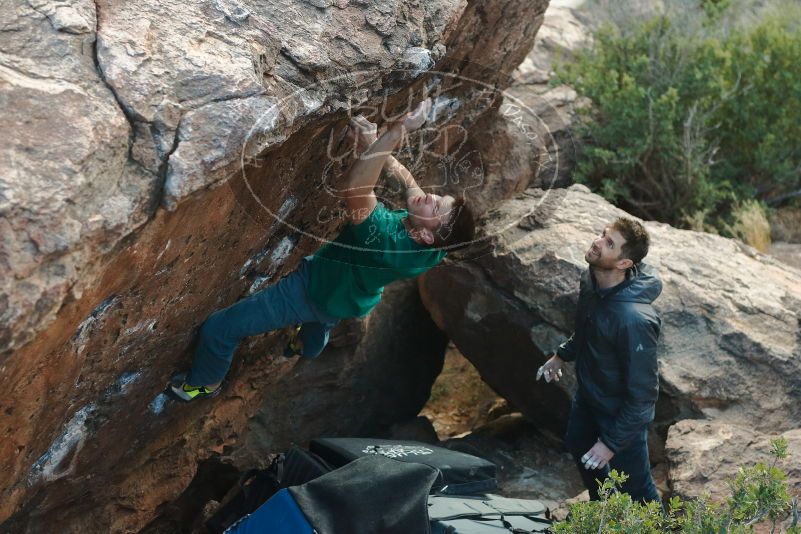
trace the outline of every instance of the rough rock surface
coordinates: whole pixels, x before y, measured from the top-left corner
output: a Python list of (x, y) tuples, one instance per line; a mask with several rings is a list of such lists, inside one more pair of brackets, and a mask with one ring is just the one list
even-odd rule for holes
[[(744, 425), (759, 431), (784, 431), (801, 425), (801, 272), (733, 240), (702, 233), (674, 229), (664, 224), (645, 223), (652, 236), (652, 248), (647, 261), (660, 270), (665, 289), (654, 305), (664, 320), (659, 350), (661, 391), (656, 424), (664, 439), (668, 424), (680, 419), (704, 416), (728, 423)], [(580, 271), (586, 268), (584, 252), (605, 223), (624, 213), (577, 184), (565, 190), (530, 190), (487, 215), (485, 253), (470, 261), (451, 261), (447, 267), (425, 275), (419, 282), (424, 302), (435, 320), (493, 388), (534, 421), (561, 429), (567, 412), (572, 376), (558, 385), (532, 382), (537, 368), (572, 331)]]
[(668, 476), (673, 493), (684, 498), (695, 497), (708, 493), (712, 499), (720, 501), (731, 495), (727, 482), (734, 479), (740, 466), (749, 466), (761, 462), (772, 464), (774, 460), (770, 453), (770, 440), (780, 436), (787, 440), (789, 457), (785, 460), (781, 460), (776, 464), (787, 473), (791, 494), (798, 495), (801, 491), (801, 429), (796, 429), (777, 434), (759, 432), (750, 427), (729, 424), (717, 421), (693, 420), (683, 420), (670, 427), (665, 450), (669, 465)]
[(580, 140), (575, 137), (576, 108), (586, 104), (586, 99), (581, 99), (573, 89), (565, 85), (550, 87), (546, 85), (514, 85), (505, 92), (504, 105), (499, 109), (507, 130), (511, 132), (514, 139), (513, 148), (508, 151), (510, 159), (519, 153), (527, 154), (530, 159), (536, 156), (536, 169), (532, 174), (534, 178), (528, 183), (529, 187), (548, 189), (558, 187), (566, 187), (572, 184), (571, 172), (574, 168)]
[[(512, 110), (518, 107), (527, 110), (538, 118), (536, 131), (544, 146), (542, 167), (538, 179), (530, 185), (540, 188), (564, 187), (572, 184), (570, 173), (575, 164), (576, 154), (581, 142), (574, 133), (579, 110), (589, 105), (589, 100), (578, 96), (575, 90), (566, 85), (551, 85), (555, 66), (558, 62), (569, 60), (579, 50), (592, 44), (591, 26), (581, 11), (568, 7), (551, 5), (547, 12), (532, 49), (513, 75), (515, 81), (507, 92), (507, 103)], [(510, 119), (517, 118), (511, 114)]]
[[(241, 443), (248, 422), (265, 400), (285, 389), (286, 429), (320, 417), (340, 422), (342, 433), (369, 427), (382, 412), (390, 421), (396, 408), (379, 407), (351, 420), (354, 404), (367, 393), (341, 386), (342, 402), (332, 402), (314, 388), (313, 380), (348, 382), (342, 371), (273, 359), (283, 340), (279, 334), (255, 339), (242, 346), (224, 392), (209, 403), (177, 408), (159, 395), (171, 371), (189, 363), (195, 331), (207, 314), (285, 274), (336, 230), (339, 221), (320, 216), (337, 204), (320, 173), (332, 161), (326, 146), (344, 124), (348, 100), (376, 105), (387, 91), (390, 110), (402, 109), (402, 88), (420, 88), (425, 72), (436, 67), (501, 85), (531, 47), (547, 1), (494, 1), (268, 2), (226, 0), (177, 4), (108, 1), (65, 3), (4, 1), (0, 37), (0, 117), (14, 126), (15, 138), (0, 144), (0, 259), (3, 275), (0, 285), (0, 389), (15, 393), (0, 400), (3, 440), (0, 444), (0, 529), (23, 532), (62, 531), (134, 532), (152, 518), (158, 506), (178, 495), (192, 478), (199, 460)], [(467, 88), (455, 94), (460, 110), (441, 119), (471, 126), (491, 106)], [(340, 368), (371, 374), (373, 366), (343, 364)], [(333, 78), (316, 93), (312, 85)]]
[(547, 11), (542, 26), (539, 31), (533, 48), (513, 74), (517, 84), (547, 84), (554, 75), (554, 68), (557, 63), (570, 60), (579, 49), (587, 47), (592, 43), (591, 28), (581, 11), (570, 7), (551, 5)]
[[(502, 102), (485, 114), (467, 131), (450, 131), (450, 135), (456, 139), (452, 157), (439, 159), (429, 166), (425, 183), (434, 189), (437, 183), (451, 184), (457, 187), (442, 187), (440, 193), (465, 193), (475, 213), (482, 214), (496, 206), (498, 202), (522, 191), (527, 187), (550, 188), (571, 185), (570, 172), (574, 165), (578, 143), (573, 134), (579, 108), (589, 105), (587, 99), (580, 98), (572, 88), (564, 85), (549, 86), (555, 60), (568, 57), (590, 42), (590, 28), (579, 12), (571, 8), (551, 6), (547, 10), (533, 47), (509, 80), (510, 86), (503, 94)], [(449, 101), (441, 101), (443, 109), (447, 109)]]
[(4, 17), (0, 23), (0, 112), (4, 126), (0, 146), (0, 283), (0, 355), (6, 355), (32, 338), (34, 333), (54, 320), (59, 307), (68, 296), (79, 300), (93, 258), (110, 250), (121, 238), (143, 223), (153, 213), (160, 184), (157, 176), (128, 160), (129, 126), (126, 117), (96, 69), (95, 56), (96, 11), (93, 3), (85, 0), (68, 4), (60, 2), (4, 0), (0, 5)]
[(397, 90), (409, 83), (409, 79), (383, 79), (390, 67), (409, 68), (408, 50), (424, 50), (429, 61), (438, 60), (465, 6), (463, 1), (424, 3), (387, 0), (371, 5), (340, 3), (324, 6), (284, 0), (265, 3), (230, 0), (168, 4), (161, 2), (80, 1), (69, 6), (44, 0), (28, 3), (5, 0), (4, 13), (2, 88), (4, 123), (15, 125), (15, 138), (3, 143), (0, 204), (3, 215), (3, 292), (0, 296), (0, 352), (7, 354), (52, 321), (67, 295), (80, 300), (91, 262), (150, 217), (158, 203), (172, 210), (191, 193), (229, 177), (246, 160), (278, 145), (309, 121), (332, 115), (349, 101), (363, 97), (355, 91)]

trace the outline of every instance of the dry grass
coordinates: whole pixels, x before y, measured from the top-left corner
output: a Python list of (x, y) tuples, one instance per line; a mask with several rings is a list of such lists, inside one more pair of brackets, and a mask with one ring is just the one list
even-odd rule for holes
[(765, 209), (761, 203), (755, 200), (748, 200), (735, 207), (732, 213), (734, 220), (733, 224), (727, 227), (726, 230), (738, 239), (764, 253), (769, 251), (771, 244), (771, 226), (768, 220)]
[(715, 227), (707, 222), (708, 214), (708, 210), (699, 210), (690, 215), (685, 216), (683, 221), (686, 228), (691, 230), (716, 234), (718, 233)]

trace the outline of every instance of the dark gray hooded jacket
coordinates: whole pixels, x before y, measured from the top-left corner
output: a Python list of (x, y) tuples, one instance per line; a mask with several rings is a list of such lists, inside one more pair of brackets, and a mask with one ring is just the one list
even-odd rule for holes
[(575, 361), (579, 396), (594, 412), (614, 417), (612, 425), (603, 425), (600, 438), (614, 453), (623, 449), (653, 420), (659, 387), (658, 381), (657, 342), (661, 325), (660, 318), (651, 304), (661, 294), (662, 284), (655, 270), (646, 264), (641, 263), (628, 271), (626, 281), (604, 292), (599, 290), (590, 269), (584, 272), (581, 279), (574, 334), (558, 348), (557, 353), (564, 361)]

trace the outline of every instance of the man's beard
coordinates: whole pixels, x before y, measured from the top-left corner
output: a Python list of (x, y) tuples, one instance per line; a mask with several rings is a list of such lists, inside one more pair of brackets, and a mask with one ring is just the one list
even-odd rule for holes
[(604, 260), (600, 253), (596, 255), (592, 255), (589, 249), (585, 254), (585, 260), (588, 264), (592, 268), (597, 271), (610, 271), (615, 269), (617, 260), (612, 260), (604, 261)]
[(596, 266), (601, 258), (600, 253), (598, 255), (593, 254), (593, 250), (591, 246), (585, 253), (585, 261), (591, 266)]

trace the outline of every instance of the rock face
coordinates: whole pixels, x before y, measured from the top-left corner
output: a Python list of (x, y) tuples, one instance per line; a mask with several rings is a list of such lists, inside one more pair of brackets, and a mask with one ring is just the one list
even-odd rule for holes
[[(655, 306), (664, 320), (659, 349), (661, 390), (656, 427), (664, 438), (668, 425), (680, 419), (706, 417), (725, 423), (743, 425), (765, 433), (795, 429), (801, 424), (801, 337), (801, 273), (732, 239), (671, 228), (664, 224), (646, 223), (653, 242), (647, 261), (659, 269), (665, 287)], [(472, 260), (449, 263), (448, 267), (426, 275), (419, 281), (424, 303), (435, 321), (476, 366), (486, 382), (532, 419), (561, 430), (567, 413), (571, 377), (559, 385), (534, 383), (535, 370), (572, 331), (580, 273), (586, 266), (583, 257), (592, 237), (622, 212), (578, 184), (566, 190), (529, 190), (489, 214), (484, 228), (487, 252)]]
[(513, 75), (515, 81), (507, 92), (507, 115), (510, 120), (515, 120), (518, 109), (527, 110), (538, 118), (536, 131), (543, 144), (541, 170), (537, 179), (530, 185), (544, 189), (568, 186), (573, 183), (570, 176), (581, 144), (575, 133), (575, 126), (579, 119), (578, 112), (590, 104), (588, 99), (579, 97), (574, 89), (566, 85), (551, 85), (556, 64), (574, 57), (577, 51), (591, 45), (591, 26), (581, 11), (568, 7), (554, 5), (548, 9), (534, 46)]
[(461, 1), (418, 4), (388, 1), (369, 6), (279, 1), (266, 3), (223, 0), (166, 6), (160, 2), (78, 2), (68, 6), (45, 1), (17, 5), (11, 0), (5, 5), (3, 48), (9, 55), (2, 92), (4, 123), (15, 125), (15, 139), (3, 144), (2, 175), (3, 250), (4, 272), (0, 329), (0, 351), (6, 354), (23, 344), (51, 320), (67, 296), (78, 299), (88, 282), (85, 272), (92, 260), (151, 217), (157, 204), (173, 209), (190, 194), (231, 176), (245, 160), (279, 145), (308, 122), (332, 114), (363, 94), (382, 89), (397, 91), (411, 80), (381, 79), (391, 67), (408, 67), (408, 50), (423, 51), (431, 66), (440, 56), (466, 5)]
[[(376, 382), (378, 339), (366, 334), (362, 348), (334, 351), (326, 363), (276, 360), (283, 340), (280, 334), (255, 338), (242, 346), (224, 392), (210, 403), (177, 407), (159, 394), (172, 370), (188, 365), (196, 328), (210, 312), (278, 279), (335, 232), (339, 221), (321, 216), (335, 209), (332, 165), (349, 106), (380, 104), (386, 92), (387, 112), (401, 110), (406, 88), (420, 91), (424, 84), (450, 86), (425, 74), (436, 69), (482, 79), (500, 89), (533, 44), (547, 1), (494, 1), (268, 2), (218, 0), (208, 3), (117, 2), (23, 3), (9, 0), (3, 5), (0, 113), (16, 134), (0, 145), (0, 355), (0, 389), (15, 393), (0, 400), (3, 437), (0, 447), (0, 531), (27, 532), (60, 531), (134, 532), (151, 519), (159, 505), (178, 495), (191, 479), (199, 460), (241, 445), (250, 427), (253, 436), (270, 432), (275, 446), (306, 439), (328, 427), (310, 421), (336, 422), (339, 432), (359, 432), (410, 414), (433, 378), (431, 367), (424, 367), (413, 396), (403, 387), (407, 405), (392, 397), (397, 390)], [(484, 102), (473, 88), (464, 88), (440, 101), (441, 125), (473, 126), (494, 103)], [(271, 422), (247, 426), (265, 401)], [(360, 401), (375, 403), (370, 410), (356, 410)], [(388, 355), (388, 369), (400, 360)]]
[(121, 238), (143, 224), (152, 213), (160, 186), (158, 176), (133, 163), (128, 157), (129, 125), (112, 92), (97, 72), (95, 61), (96, 10), (93, 2), (19, 2), (3, 1), (2, 43), (3, 59), (0, 69), (0, 113), (5, 128), (0, 146), (0, 295), (0, 354), (5, 356), (31, 339), (34, 333), (53, 321), (64, 299), (81, 297), (94, 257), (109, 251)]
[(583, 14), (578, 10), (570, 7), (553, 5), (549, 7), (532, 49), (514, 73), (516, 84), (546, 84), (552, 77), (554, 68), (556, 63), (570, 60), (579, 49), (589, 46), (593, 42), (590, 34), (591, 29)]
[(673, 493), (684, 498), (697, 496), (708, 493), (712, 499), (721, 501), (731, 494), (726, 482), (734, 479), (740, 466), (749, 466), (761, 462), (771, 465), (774, 461), (770, 453), (770, 439), (782, 436), (788, 441), (788, 458), (776, 464), (787, 473), (791, 494), (798, 495), (801, 490), (801, 428), (775, 435), (758, 432), (751, 428), (714, 421), (682, 420), (670, 428), (666, 445), (666, 454), (669, 465), (669, 479)]

